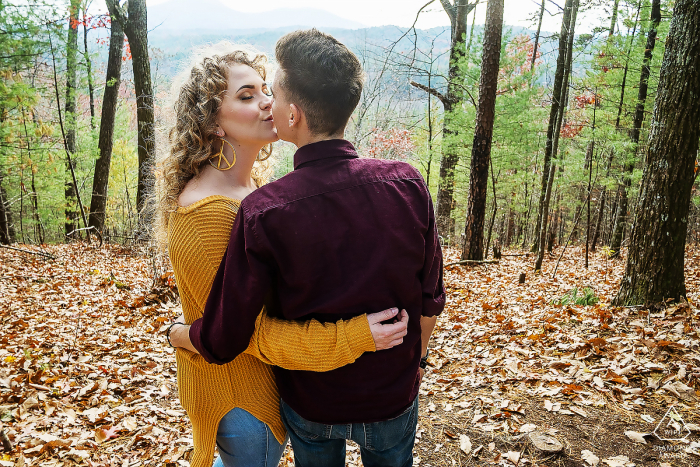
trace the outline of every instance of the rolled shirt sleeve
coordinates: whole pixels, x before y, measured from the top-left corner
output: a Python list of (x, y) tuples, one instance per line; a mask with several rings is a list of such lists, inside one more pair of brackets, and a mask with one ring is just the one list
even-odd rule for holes
[(189, 336), (193, 345), (208, 363), (226, 364), (248, 348), (250, 339), (255, 330), (255, 322), (262, 309), (265, 296), (271, 284), (269, 268), (264, 260), (267, 254), (256, 237), (253, 223), (254, 219), (248, 216), (243, 203), (234, 222), (228, 246), (213, 282), (203, 313), (203, 317), (193, 322), (189, 331)]
[(422, 272), (421, 285), (422, 283), (422, 315), (427, 317), (436, 316), (440, 314), (444, 308), (446, 297), (443, 281), (443, 258), (436, 225), (432, 200), (426, 186), (426, 191), (429, 203), (429, 223), (425, 240), (425, 261)]

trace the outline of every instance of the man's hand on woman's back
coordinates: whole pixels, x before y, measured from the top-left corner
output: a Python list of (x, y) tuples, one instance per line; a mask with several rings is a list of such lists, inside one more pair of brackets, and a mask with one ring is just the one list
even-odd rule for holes
[(403, 342), (403, 337), (407, 335), (408, 315), (405, 309), (399, 312), (398, 308), (392, 308), (375, 313), (368, 314), (367, 317), (375, 344), (376, 350), (388, 349), (400, 344)]

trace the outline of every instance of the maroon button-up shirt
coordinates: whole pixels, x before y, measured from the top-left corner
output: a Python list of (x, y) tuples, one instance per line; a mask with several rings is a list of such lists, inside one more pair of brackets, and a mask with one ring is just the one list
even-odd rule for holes
[(318, 319), (323, 322), (331, 322), (396, 306), (406, 309), (409, 315), (408, 333), (402, 344), (391, 349), (365, 353), (352, 364), (327, 372), (290, 371), (275, 367), (274, 371), (282, 399), (295, 411), (308, 420), (329, 424), (382, 421), (397, 416), (409, 406), (417, 394), (421, 340), (420, 316), (437, 316), (444, 308), (445, 296), (442, 278), (442, 255), (435, 224), (432, 202), (423, 178), (415, 168), (407, 163), (359, 158), (352, 144), (344, 140), (329, 140), (300, 147), (294, 157), (294, 171), (258, 189), (243, 200), (233, 226), (230, 242), (212, 286), (202, 319), (195, 321), (190, 328), (190, 340), (208, 362), (222, 364), (232, 360), (247, 348), (256, 318), (264, 304), (271, 315), (296, 320)]

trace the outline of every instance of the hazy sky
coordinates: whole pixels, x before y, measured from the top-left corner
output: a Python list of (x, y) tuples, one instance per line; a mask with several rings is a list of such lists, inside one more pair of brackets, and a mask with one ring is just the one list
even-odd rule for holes
[[(256, 2), (236, 0), (220, 0), (226, 5), (237, 11), (261, 12), (280, 8), (301, 7), (319, 8), (345, 18), (371, 26), (387, 25), (410, 26), (415, 19), (416, 13), (428, 0), (270, 0)], [(505, 0), (504, 22), (509, 25), (533, 28), (537, 26), (532, 19), (539, 10), (540, 0)], [(420, 28), (449, 25), (449, 20), (441, 5), (439, 0), (435, 0), (420, 16), (417, 25)], [(588, 32), (601, 22), (606, 23), (609, 15), (600, 9), (579, 14), (577, 32)], [(543, 24), (543, 31), (559, 31), (561, 23), (561, 13), (555, 16), (545, 13)], [(482, 0), (476, 10), (476, 24), (483, 24), (485, 20), (486, 1)], [(553, 3), (563, 4), (565, 0), (560, 0), (553, 2), (548, 0), (546, 7), (550, 13), (556, 13), (558, 9)], [(105, 12), (104, 1), (96, 0), (94, 6)], [(148, 6), (167, 2), (169, 0), (147, 0)], [(469, 25), (472, 20), (473, 14), (469, 18)]]

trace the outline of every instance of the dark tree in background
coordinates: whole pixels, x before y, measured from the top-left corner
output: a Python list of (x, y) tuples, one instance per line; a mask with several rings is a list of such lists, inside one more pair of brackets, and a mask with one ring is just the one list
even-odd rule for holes
[(3, 178), (2, 171), (0, 171), (0, 244), (4, 244), (8, 245), (14, 242), (15, 234), (13, 226), (12, 214), (10, 210), (6, 209), (7, 197), (6, 191), (2, 186), (2, 180)]
[(439, 233), (444, 237), (450, 238), (454, 237), (454, 221), (451, 216), (454, 204), (455, 170), (459, 160), (458, 129), (453, 122), (453, 112), (460, 112), (464, 94), (461, 86), (464, 79), (463, 75), (460, 71), (460, 61), (465, 57), (466, 44), (467, 16), (475, 7), (478, 2), (471, 3), (467, 0), (439, 0), (450, 19), (451, 27), (451, 42), (448, 75), (448, 81), (446, 94), (441, 93), (435, 89), (413, 82), (411, 84), (435, 96), (441, 101), (444, 110), (442, 155), (439, 178), (436, 208), (436, 221)]
[(503, 0), (489, 0), (487, 6), (479, 90), (479, 97), (472, 151), (468, 205), (465, 230), (465, 240), (461, 259), (478, 260), (484, 259), (483, 235), (490, 159), (500, 59), (503, 22)]
[(620, 195), (613, 236), (610, 246), (614, 256), (618, 256), (621, 245), (623, 233), (628, 214), (628, 202), (632, 176), (634, 171), (640, 134), (645, 115), (645, 105), (648, 92), (648, 83), (651, 72), (651, 62), (656, 42), (657, 30), (661, 20), (661, 11), (660, 0), (653, 0), (651, 10), (651, 25), (648, 33), (644, 57), (640, 77), (637, 102), (634, 117), (633, 126), (630, 132), (630, 139), (632, 143), (631, 153), (627, 155), (624, 166), (623, 183), (619, 190)]
[(142, 237), (150, 224), (147, 213), (143, 209), (148, 193), (153, 185), (153, 179), (151, 163), (155, 153), (154, 98), (152, 86), (147, 34), (147, 12), (145, 0), (132, 0), (128, 3), (126, 12), (117, 0), (105, 0), (112, 20), (119, 22), (128, 39), (132, 56), (132, 61), (134, 80), (134, 85), (137, 101), (138, 149), (138, 164), (139, 168), (137, 196), (137, 209), (139, 213), (139, 225), (136, 237)]
[(106, 75), (106, 80), (103, 101), (98, 145), (101, 152), (95, 166), (92, 195), (90, 209), (89, 225), (101, 233), (104, 227), (112, 150), (115, 118), (117, 108), (121, 74), (122, 57), (124, 42), (124, 34), (119, 21), (112, 21), (108, 61)]
[(565, 104), (568, 70), (571, 65), (571, 54), (569, 48), (573, 41), (574, 30), (578, 0), (567, 0), (565, 5), (560, 36), (556, 71), (554, 79), (552, 99), (548, 124), (543, 165), (540, 198), (538, 209), (538, 218), (535, 231), (535, 242), (533, 250), (538, 252), (535, 266), (535, 270), (540, 270), (546, 246), (546, 237), (549, 206), (554, 171), (551, 166), (553, 158), (556, 154), (556, 143), (562, 125), (563, 108)]
[[(66, 51), (66, 73), (67, 77), (66, 88), (65, 115), (65, 142), (66, 150), (73, 156), (76, 151), (76, 98), (77, 76), (78, 26), (78, 17), (80, 5), (80, 0), (71, 0), (69, 12)], [(66, 170), (67, 176), (64, 189), (66, 202), (65, 215), (65, 235), (69, 234), (75, 230), (77, 225), (76, 196), (75, 188), (70, 174), (75, 168), (75, 158), (70, 162), (66, 160)]]
[(692, 186), (695, 181), (695, 168), (700, 132), (700, 28), (700, 2), (696, 0), (678, 0), (675, 4), (659, 79), (659, 84), (653, 112), (644, 169), (625, 271), (618, 294), (613, 303), (619, 305), (655, 304), (670, 298), (677, 301), (686, 294), (684, 275), (684, 257)]
[(539, 15), (538, 24), (535, 36), (532, 57), (531, 56), (530, 71), (534, 71), (534, 66), (536, 61), (539, 41), (540, 39), (541, 29), (545, 8), (546, 0), (542, 0)]

